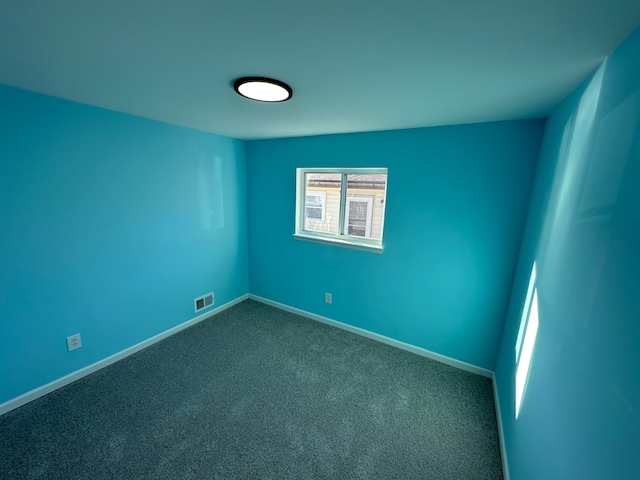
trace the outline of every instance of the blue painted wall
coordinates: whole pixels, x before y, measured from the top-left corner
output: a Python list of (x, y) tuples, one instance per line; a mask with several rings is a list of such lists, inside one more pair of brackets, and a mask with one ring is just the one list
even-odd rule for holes
[[(248, 142), (248, 173), (250, 293), (406, 342), (481, 367), (493, 369), (531, 191), (543, 127), (541, 119), (472, 125)], [(389, 167), (383, 255), (294, 240), (295, 174), (296, 167)], [(324, 304), (324, 291), (333, 293), (333, 305)]]
[[(548, 118), (534, 193), (496, 371), (511, 478), (515, 480), (540, 479), (630, 479), (640, 476), (640, 317), (637, 310), (640, 297), (640, 29), (638, 29)], [(535, 261), (538, 274), (539, 328), (523, 403), (517, 421), (514, 412), (514, 347), (530, 271)]]
[[(246, 163), (244, 142), (0, 86), (0, 403), (106, 357), (194, 317), (193, 298), (214, 290), (218, 306), (248, 292), (246, 213)], [(67, 353), (65, 337), (77, 333), (82, 334), (83, 348)]]

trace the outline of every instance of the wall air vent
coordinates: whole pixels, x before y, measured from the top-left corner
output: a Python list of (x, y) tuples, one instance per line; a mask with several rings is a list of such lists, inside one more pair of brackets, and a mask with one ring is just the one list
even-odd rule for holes
[(206, 309), (214, 304), (214, 293), (212, 292), (194, 299), (194, 306), (195, 314), (202, 310)]

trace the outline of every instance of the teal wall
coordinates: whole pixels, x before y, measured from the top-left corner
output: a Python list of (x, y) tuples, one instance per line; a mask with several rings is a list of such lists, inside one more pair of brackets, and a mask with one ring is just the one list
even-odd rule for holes
[[(394, 131), (245, 142), (0, 86), (0, 403), (98, 361), (194, 317), (192, 298), (214, 290), (218, 306), (248, 292), (495, 371), (511, 479), (632, 478), (640, 469), (640, 327), (636, 305), (640, 292), (640, 29), (636, 31), (547, 119)], [(293, 240), (296, 167), (389, 167), (389, 178), (383, 255)], [(514, 348), (532, 264), (536, 263), (540, 326), (520, 416), (515, 418)], [(65, 336), (82, 333), (83, 348), (67, 353)], [(324, 304), (324, 291), (333, 293), (333, 305)]]
[[(217, 306), (248, 293), (246, 214), (246, 163), (244, 142), (0, 86), (0, 403), (102, 359), (194, 317), (193, 298), (214, 290)], [(67, 353), (65, 337), (77, 333), (82, 334), (83, 348)]]
[[(640, 27), (559, 107), (547, 121), (539, 169), (496, 370), (497, 382), (511, 477), (515, 480), (560, 479), (631, 479), (640, 476), (640, 317), (637, 310), (640, 297)], [(517, 420), (514, 411), (514, 347), (530, 271), (536, 262), (539, 303), (539, 328), (523, 403)]]
[[(543, 120), (518, 121), (409, 130), (256, 141), (247, 143), (248, 175), (250, 293), (355, 326), (487, 369), (493, 369), (527, 211), (543, 127)], [(294, 240), (295, 167), (389, 167), (383, 255)], [(324, 292), (333, 293), (333, 305), (324, 304)]]

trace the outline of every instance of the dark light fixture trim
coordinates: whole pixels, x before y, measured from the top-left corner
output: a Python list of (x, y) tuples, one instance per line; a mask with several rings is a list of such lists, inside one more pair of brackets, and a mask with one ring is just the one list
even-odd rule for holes
[[(235, 92), (246, 98), (257, 101), (268, 103), (279, 103), (287, 101), (292, 98), (293, 92), (290, 86), (283, 82), (273, 79), (265, 77), (251, 76), (253, 77), (243, 77), (236, 80), (233, 85)], [(286, 98), (275, 100), (270, 100), (251, 97), (244, 94), (239, 90), (241, 86), (248, 83), (264, 83), (278, 86), (285, 90), (287, 94)]]

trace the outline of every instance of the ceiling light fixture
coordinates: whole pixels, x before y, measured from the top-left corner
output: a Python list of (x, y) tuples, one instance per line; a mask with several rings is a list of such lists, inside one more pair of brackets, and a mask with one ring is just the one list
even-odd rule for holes
[(237, 79), (234, 83), (234, 90), (240, 95), (253, 100), (265, 102), (283, 102), (289, 100), (293, 94), (291, 87), (284, 83), (273, 79), (262, 77), (244, 77)]

